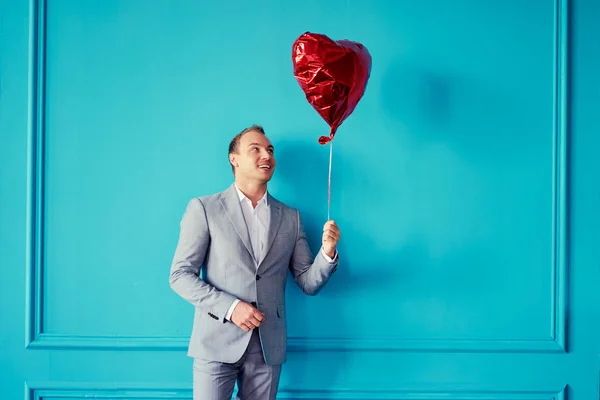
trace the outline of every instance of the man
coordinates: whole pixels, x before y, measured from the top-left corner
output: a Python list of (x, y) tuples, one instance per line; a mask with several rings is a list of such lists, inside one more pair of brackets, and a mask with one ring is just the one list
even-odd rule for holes
[(231, 399), (236, 379), (238, 383), (238, 400), (275, 399), (282, 365), (286, 360), (286, 322), (285, 287), (288, 269), (305, 294), (316, 295), (338, 267), (337, 243), (341, 234), (335, 222), (329, 221), (324, 225), (321, 248), (317, 256), (313, 258), (298, 211), (278, 201), (267, 192), (267, 185), (273, 174), (276, 164), (273, 147), (260, 126), (254, 125), (234, 137), (229, 146), (229, 159), (236, 180), (228, 189), (220, 193), (192, 199), (188, 204), (180, 225), (180, 234), (170, 272), (170, 286), (175, 292), (195, 306), (195, 314), (188, 355), (194, 358), (193, 375), (194, 400)]

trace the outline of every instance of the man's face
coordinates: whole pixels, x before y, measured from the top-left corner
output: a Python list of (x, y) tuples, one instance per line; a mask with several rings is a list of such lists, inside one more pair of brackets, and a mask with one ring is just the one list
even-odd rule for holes
[(273, 146), (266, 136), (259, 132), (255, 131), (249, 131), (242, 136), (239, 141), (238, 152), (230, 155), (230, 159), (232, 163), (236, 168), (236, 178), (264, 183), (269, 181), (273, 174), (276, 163)]

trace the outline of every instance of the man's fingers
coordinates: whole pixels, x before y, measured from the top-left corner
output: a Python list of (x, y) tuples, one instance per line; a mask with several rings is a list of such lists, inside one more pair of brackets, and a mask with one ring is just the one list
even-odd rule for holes
[(255, 323), (256, 320), (251, 316), (244, 322), (249, 328), (253, 329), (259, 325), (261, 324), (259, 322), (257, 326)]
[(324, 229), (324, 234), (329, 235), (333, 237), (339, 238), (340, 234), (340, 232), (336, 230), (330, 229), (326, 229), (325, 231)]
[(337, 241), (338, 239), (338, 238), (332, 235), (324, 234), (323, 237), (324, 240), (327, 241)]
[(259, 326), (264, 319), (264, 314), (250, 304), (245, 303), (241, 303), (245, 307), (236, 307), (232, 316), (232, 321), (242, 329), (247, 332), (254, 329)]
[(261, 314), (263, 313), (256, 311), (252, 316), (260, 322), (262, 322), (264, 319), (264, 314)]
[[(264, 314), (250, 304), (244, 303), (245, 309), (240, 309), (238, 313), (242, 315), (235, 314), (238, 308), (234, 309), (234, 321), (239, 321), (240, 324), (236, 323), (240, 328), (247, 332), (259, 327), (261, 323), (264, 319)], [(235, 315), (239, 315), (236, 318)]]
[(250, 307), (251, 314), (257, 315), (257, 314), (261, 316), (262, 317), (264, 317), (264, 314), (258, 310), (258, 309), (251, 305), (249, 305)]
[(336, 225), (333, 221), (329, 221), (325, 224), (324, 229), (325, 230), (327, 229), (338, 230), (337, 223)]

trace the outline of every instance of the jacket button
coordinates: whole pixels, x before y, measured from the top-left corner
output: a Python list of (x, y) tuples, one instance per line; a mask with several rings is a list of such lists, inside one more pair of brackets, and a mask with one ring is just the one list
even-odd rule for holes
[(261, 279), (260, 275), (256, 275), (256, 280), (260, 280)]

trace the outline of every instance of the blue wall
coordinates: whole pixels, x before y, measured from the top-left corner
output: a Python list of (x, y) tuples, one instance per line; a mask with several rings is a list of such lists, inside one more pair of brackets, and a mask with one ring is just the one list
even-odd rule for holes
[(305, 100), (291, 70), (291, 44), (306, 30), (365, 43), (374, 59), (371, 77), (364, 98), (333, 141), (332, 217), (341, 226), (343, 265), (319, 297), (305, 297), (291, 281), (287, 291), (291, 353), (280, 383), (281, 399), (556, 399), (583, 400), (599, 398), (600, 335), (599, 254), (600, 223), (599, 98), (600, 51), (597, 43), (600, 6), (596, 1), (347, 1), (263, 2), (134, 1), (0, 0), (0, 359), (0, 398), (172, 398), (190, 397), (192, 361), (184, 355), (194, 311), (168, 288), (168, 272), (184, 207), (191, 197), (223, 190), (232, 180), (226, 153), (230, 138), (248, 124), (262, 123), (276, 148), (278, 167), (269, 189), (276, 197), (301, 210), (316, 251), (327, 212), (328, 149), (316, 142), (329, 128)]

